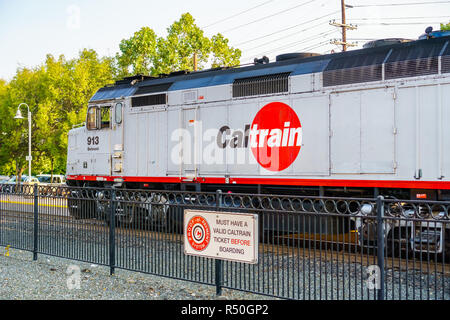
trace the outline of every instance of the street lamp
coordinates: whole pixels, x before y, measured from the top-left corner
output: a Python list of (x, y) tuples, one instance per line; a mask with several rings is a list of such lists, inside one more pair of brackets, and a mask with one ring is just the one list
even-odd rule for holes
[(31, 152), (31, 114), (29, 106), (25, 103), (21, 103), (18, 107), (16, 114), (17, 115), (13, 118), (16, 119), (24, 119), (21, 113), (20, 108), (23, 105), (27, 106), (28, 110), (28, 114), (29, 132), (29, 150), (28, 157), (26, 157), (26, 159), (29, 163), (28, 170), (29, 174), (29, 178), (31, 178), (31, 163), (32, 159)]

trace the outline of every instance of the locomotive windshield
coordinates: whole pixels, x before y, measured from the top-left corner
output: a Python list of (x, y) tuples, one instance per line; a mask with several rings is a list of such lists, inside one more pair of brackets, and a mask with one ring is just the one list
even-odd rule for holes
[(87, 129), (90, 130), (98, 130), (111, 127), (110, 126), (111, 112), (111, 106), (103, 106), (99, 107), (94, 106), (90, 107), (89, 106), (87, 117)]
[(97, 107), (91, 107), (88, 109), (87, 120), (87, 129), (90, 130), (94, 130), (98, 129), (97, 124)]

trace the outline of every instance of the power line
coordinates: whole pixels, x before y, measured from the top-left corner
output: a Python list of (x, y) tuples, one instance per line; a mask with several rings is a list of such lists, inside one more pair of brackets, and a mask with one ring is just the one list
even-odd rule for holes
[(450, 1), (446, 0), (448, 1), (439, 1), (425, 2), (405, 3), (399, 3), (383, 4), (363, 5), (352, 5), (352, 7), (356, 8), (371, 7), (375, 7), (394, 6), (402, 6), (421, 5), (438, 4), (447, 3), (445, 4), (450, 4)]
[(318, 0), (311, 0), (301, 4), (278, 12), (261, 18), (232, 28), (224, 31), (225, 32), (221, 32), (224, 33), (236, 30), (249, 25), (262, 21), (267, 19), (281, 14), (295, 9), (306, 5), (316, 1)]
[(379, 38), (350, 38), (347, 40), (356, 41), (370, 41), (379, 40)]
[[(303, 43), (307, 43), (312, 41), (317, 40), (317, 38), (321, 36), (324, 37), (327, 35), (330, 35), (334, 33), (338, 33), (337, 29), (330, 32), (326, 32), (319, 34), (315, 35), (312, 39), (310, 36), (310, 38), (295, 42), (288, 45), (284, 45), (280, 47), (273, 48), (269, 50), (265, 50), (265, 51), (251, 56), (256, 57), (270, 54), (273, 52), (279, 51), (296, 46)], [(252, 59), (250, 58), (252, 57), (247, 57), (243, 59), (242, 60)], [(325, 42), (329, 43), (331, 42), (327, 41)]]
[(212, 26), (216, 25), (231, 19), (237, 17), (241, 15), (249, 12), (253, 10), (263, 6), (267, 4), (276, 1), (274, 0), (270, 0), (258, 5), (251, 8), (247, 9), (243, 11), (228, 17), (215, 22), (204, 27), (202, 28), (204, 29), (208, 28)]
[(447, 18), (450, 16), (433, 16), (429, 17), (391, 17), (373, 18), (353, 18), (348, 20), (355, 21), (362, 21), (381, 20), (401, 20), (406, 19), (410, 20), (415, 19), (434, 19), (443, 18)]
[(309, 31), (318, 27), (322, 27), (325, 25), (322, 23), (319, 24), (311, 27), (305, 28), (307, 29), (300, 30), (294, 33), (290, 33), (289, 35), (281, 37), (279, 37), (271, 41), (267, 42), (264, 43), (255, 47), (249, 48), (251, 49), (246, 49), (246, 51), (250, 51), (264, 46), (278, 41), (283, 40), (290, 37), (294, 36), (298, 36), (301, 32)]
[[(245, 44), (266, 38), (271, 36), (277, 34), (287, 31), (312, 22), (317, 21), (322, 19), (336, 14), (340, 12), (340, 10), (338, 10), (320, 17), (304, 22), (301, 23), (293, 26), (282, 29), (272, 33), (268, 34), (252, 39), (236, 44), (236, 46), (240, 46)], [(307, 30), (303, 30), (299, 32), (306, 31)]]
[[(328, 35), (332, 34), (337, 31), (335, 30), (329, 30), (319, 34), (311, 36), (312, 37), (305, 38), (299, 41), (292, 42), (284, 45), (282, 47), (276, 48), (280, 50), (285, 49), (290, 47), (295, 46), (302, 43), (314, 40), (321, 36), (324, 37)], [(250, 51), (254, 49), (258, 48), (261, 46), (250, 49), (249, 49), (245, 51)], [(268, 44), (270, 43), (265, 43)]]
[(330, 43), (329, 41), (323, 41), (319, 43), (312, 46), (300, 48), (296, 50), (300, 51), (307, 51), (319, 48), (320, 47), (327, 45), (331, 44)]
[(424, 25), (435, 24), (439, 24), (442, 22), (430, 22), (424, 21), (422, 22), (401, 22), (397, 23), (391, 22), (393, 23), (385, 22), (387, 23), (383, 22), (375, 23), (377, 22), (369, 23), (360, 23), (357, 25), (362, 26), (367, 25), (365, 26), (374, 25), (388, 26), (392, 26), (399, 25), (397, 26), (404, 25)]

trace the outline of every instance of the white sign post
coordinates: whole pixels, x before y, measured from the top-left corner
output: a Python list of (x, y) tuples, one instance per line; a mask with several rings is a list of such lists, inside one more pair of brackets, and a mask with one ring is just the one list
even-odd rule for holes
[(198, 256), (222, 260), (254, 264), (258, 264), (258, 247), (259, 243), (258, 226), (258, 216), (255, 214), (248, 214), (204, 211), (196, 210), (185, 210), (184, 217), (184, 247), (186, 255)]

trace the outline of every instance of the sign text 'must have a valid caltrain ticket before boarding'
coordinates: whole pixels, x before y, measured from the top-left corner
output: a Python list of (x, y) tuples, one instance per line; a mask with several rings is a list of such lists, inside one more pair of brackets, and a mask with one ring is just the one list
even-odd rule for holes
[(258, 264), (258, 216), (253, 214), (248, 214), (186, 210), (184, 216), (184, 242), (185, 254), (189, 255), (206, 257), (216, 259), (254, 264)]

